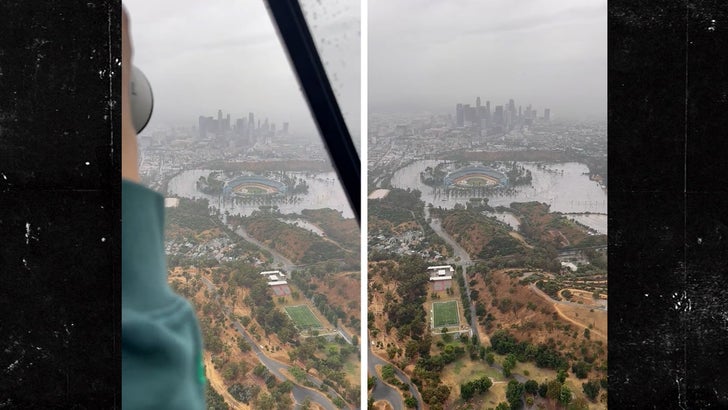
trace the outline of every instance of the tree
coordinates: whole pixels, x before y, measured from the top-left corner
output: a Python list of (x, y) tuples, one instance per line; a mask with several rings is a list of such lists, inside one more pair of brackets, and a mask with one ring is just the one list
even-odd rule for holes
[(511, 353), (512, 354), (508, 354), (503, 363), (503, 375), (508, 378), (511, 374), (512, 369), (515, 367), (516, 363), (516, 359), (515, 355)]
[(500, 402), (495, 409), (496, 410), (510, 410), (510, 407), (508, 403), (506, 402)]
[(486, 355), (485, 360), (489, 365), (493, 365), (494, 361), (494, 355), (492, 352), (488, 352)]
[(560, 384), (562, 384), (565, 382), (567, 375), (566, 371), (562, 369), (560, 369), (557, 374), (557, 379)]
[(585, 362), (581, 361), (577, 362), (572, 365), (572, 370), (577, 377), (577, 378), (581, 379), (585, 379), (588, 375), (589, 370), (590, 370), (592, 366)]
[(511, 380), (507, 385), (506, 396), (512, 410), (517, 409), (521, 407), (521, 397), (523, 394), (524, 389), (524, 385), (515, 380)]
[(600, 382), (596, 380), (591, 380), (586, 383), (582, 383), (582, 387), (585, 394), (590, 400), (595, 401), (596, 397), (597, 397), (600, 390)]
[(538, 393), (540, 397), (546, 397), (547, 395), (548, 388), (548, 384), (544, 382), (544, 383), (539, 384), (538, 389)]
[(590, 332), (589, 328), (585, 328), (583, 334), (585, 339), (590, 340)]
[(473, 397), (476, 391), (475, 386), (472, 382), (467, 382), (465, 383), (460, 385), (461, 397), (464, 401), (466, 401)]
[(561, 404), (565, 406), (571, 402), (572, 398), (572, 393), (570, 389), (565, 385), (562, 385), (561, 388), (560, 394), (558, 400)]
[(547, 388), (546, 397), (553, 400), (558, 400), (560, 396), (562, 383), (557, 380), (553, 380), (547, 383)]
[(527, 381), (524, 385), (524, 390), (529, 393), (534, 395), (538, 393), (539, 387), (539, 383), (532, 379)]

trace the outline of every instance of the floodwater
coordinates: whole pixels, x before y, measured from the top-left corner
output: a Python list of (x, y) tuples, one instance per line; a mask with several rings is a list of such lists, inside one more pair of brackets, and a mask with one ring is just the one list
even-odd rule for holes
[[(607, 192), (596, 182), (589, 179), (588, 168), (585, 164), (573, 162), (565, 163), (548, 163), (521, 162), (517, 164), (532, 172), (532, 182), (530, 186), (519, 186), (498, 192), (486, 194), (489, 206), (509, 206), (514, 202), (526, 202), (535, 201), (549, 204), (551, 211), (564, 212), (569, 217), (601, 233), (607, 234)], [(422, 200), (435, 206), (449, 209), (458, 204), (465, 205), (471, 196), (466, 194), (458, 195), (448, 195), (444, 189), (430, 187), (421, 182), (420, 173), (427, 167), (433, 167), (444, 161), (436, 160), (420, 160), (412, 163), (396, 171), (391, 180), (392, 187), (416, 189), (422, 192)], [(514, 226), (513, 221), (505, 220), (509, 225)]]
[(289, 196), (284, 199), (271, 202), (250, 200), (242, 200), (210, 195), (203, 193), (197, 189), (196, 182), (202, 176), (206, 177), (216, 170), (204, 169), (184, 171), (170, 180), (168, 187), (168, 194), (191, 199), (208, 199), (211, 207), (219, 210), (223, 213), (228, 212), (233, 215), (249, 216), (253, 211), (257, 210), (262, 206), (277, 206), (281, 213), (287, 214), (292, 213), (300, 214), (303, 209), (316, 209), (331, 208), (342, 212), (344, 218), (354, 218), (353, 212), (350, 208), (344, 191), (334, 172), (315, 173), (311, 172), (292, 172), (288, 174), (305, 180), (309, 188), (308, 193), (293, 196)]

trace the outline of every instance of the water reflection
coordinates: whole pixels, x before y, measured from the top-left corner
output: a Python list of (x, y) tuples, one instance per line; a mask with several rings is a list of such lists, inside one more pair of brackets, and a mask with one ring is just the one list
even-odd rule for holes
[[(513, 202), (524, 202), (535, 201), (549, 204), (551, 210), (567, 214), (571, 218), (601, 233), (607, 233), (607, 192), (596, 182), (589, 179), (587, 166), (581, 163), (572, 162), (566, 163), (544, 163), (520, 162), (516, 163), (532, 173), (532, 181), (530, 185), (524, 185), (496, 191), (484, 192), (483, 196), (487, 197), (489, 206), (508, 206)], [(427, 203), (432, 203), (435, 207), (452, 208), (457, 204), (466, 205), (471, 194), (447, 192), (441, 188), (434, 188), (423, 183), (420, 178), (420, 173), (428, 167), (436, 167), (442, 160), (421, 160), (412, 163), (396, 171), (391, 180), (392, 187), (416, 189), (422, 192), (422, 199)], [(503, 220), (513, 227), (512, 221)]]
[(342, 212), (343, 217), (348, 218), (354, 217), (342, 188), (334, 172), (291, 172), (287, 174), (292, 177), (307, 181), (308, 192), (303, 194), (289, 195), (283, 198), (262, 197), (248, 198), (233, 198), (220, 195), (208, 195), (199, 190), (196, 183), (200, 177), (206, 177), (212, 172), (223, 172), (209, 169), (187, 170), (171, 179), (168, 185), (168, 191), (170, 195), (193, 199), (208, 199), (210, 206), (224, 213), (247, 216), (262, 207), (276, 207), (282, 213), (300, 213), (305, 209), (316, 209), (331, 208)]

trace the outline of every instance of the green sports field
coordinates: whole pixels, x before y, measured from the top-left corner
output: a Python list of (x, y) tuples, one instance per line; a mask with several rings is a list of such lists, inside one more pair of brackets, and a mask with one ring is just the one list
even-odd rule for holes
[(286, 306), (285, 309), (286, 312), (296, 325), (300, 329), (322, 328), (322, 326), (309, 307), (305, 305), (301, 305), (297, 306)]
[(459, 317), (457, 301), (451, 300), (452, 301), (440, 302), (434, 302), (432, 307), (434, 319), (433, 324), (435, 328), (439, 328), (449, 326), (459, 326)]

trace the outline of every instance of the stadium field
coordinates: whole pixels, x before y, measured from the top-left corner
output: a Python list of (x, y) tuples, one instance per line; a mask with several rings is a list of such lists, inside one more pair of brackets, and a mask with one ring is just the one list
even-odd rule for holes
[(440, 302), (433, 302), (432, 311), (433, 309), (433, 324), (434, 328), (438, 328), (450, 326), (459, 326), (459, 317), (457, 300), (450, 300), (452, 301)]
[(323, 326), (320, 322), (316, 317), (308, 306), (304, 305), (299, 305), (297, 306), (286, 306), (285, 310), (288, 315), (299, 329), (321, 328)]

